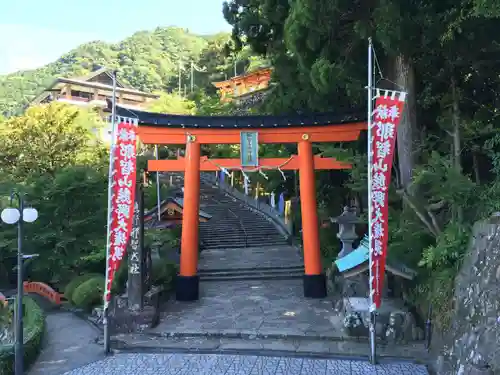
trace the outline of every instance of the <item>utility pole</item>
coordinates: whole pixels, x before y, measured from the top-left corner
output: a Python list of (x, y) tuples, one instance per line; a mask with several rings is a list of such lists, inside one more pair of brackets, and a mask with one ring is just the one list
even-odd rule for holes
[(207, 72), (207, 67), (200, 67), (196, 65), (192, 60), (191, 62), (191, 92), (195, 91), (194, 90), (194, 75), (195, 71), (198, 72), (203, 72), (201, 73)]
[(179, 60), (179, 64), (178, 81), (178, 95), (181, 96), (182, 94), (182, 72), (183, 68), (182, 66), (182, 62), (183, 61)]
[(194, 90), (194, 64), (192, 60), (191, 62), (191, 73), (190, 71), (191, 77), (191, 86), (190, 88), (191, 94)]

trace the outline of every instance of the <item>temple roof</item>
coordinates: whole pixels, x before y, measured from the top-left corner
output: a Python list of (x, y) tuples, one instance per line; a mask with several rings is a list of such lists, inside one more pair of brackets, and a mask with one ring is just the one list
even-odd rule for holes
[(366, 113), (360, 111), (345, 113), (326, 113), (296, 114), (275, 116), (257, 115), (235, 116), (200, 116), (180, 115), (162, 114), (127, 108), (117, 105), (116, 110), (116, 115), (126, 117), (136, 118), (140, 126), (168, 127), (173, 128), (224, 128), (228, 129), (235, 128), (245, 129), (298, 127), (311, 126), (319, 126), (340, 125), (352, 123), (357, 123), (366, 121)]
[(236, 83), (239, 83), (255, 77), (262, 76), (267, 76), (269, 81), (272, 70), (270, 67), (263, 67), (234, 77), (227, 79), (223, 81), (213, 82), (212, 83), (215, 87), (219, 88), (227, 86), (232, 86)]
[[(347, 278), (351, 277), (366, 271), (369, 269), (369, 252), (367, 247), (362, 242), (359, 246), (348, 254), (340, 258), (335, 261), (337, 268), (342, 275)], [(396, 263), (386, 259), (386, 272), (410, 280), (416, 277), (416, 272), (402, 263)]]
[[(162, 214), (168, 209), (169, 203), (179, 207), (181, 213), (182, 213), (184, 204), (184, 199), (180, 197), (169, 197), (160, 203), (160, 213)], [(150, 223), (149, 227), (156, 227), (159, 225), (157, 217), (158, 207), (159, 206), (155, 206), (155, 207), (144, 213), (144, 219), (145, 223)], [(199, 210), (199, 218), (206, 221), (211, 219), (213, 216), (201, 210)]]

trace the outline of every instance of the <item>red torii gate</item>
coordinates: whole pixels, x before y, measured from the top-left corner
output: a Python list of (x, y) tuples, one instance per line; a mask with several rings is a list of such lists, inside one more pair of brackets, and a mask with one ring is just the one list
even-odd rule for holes
[[(148, 160), (148, 171), (184, 171), (184, 207), (182, 223), (180, 270), (176, 283), (176, 296), (178, 300), (186, 301), (197, 300), (199, 296), (198, 257), (200, 182), (200, 171), (217, 171), (222, 167), (230, 169), (254, 170), (260, 167), (279, 167), (283, 170), (298, 170), (301, 202), (304, 262), (305, 272), (303, 283), (305, 297), (322, 298), (326, 296), (326, 281), (321, 262), (315, 181), (315, 170), (336, 169), (348, 169), (351, 165), (332, 159), (313, 155), (312, 146), (313, 142), (344, 142), (357, 140), (362, 130), (366, 129), (365, 117), (351, 114), (345, 115), (322, 114), (287, 116), (217, 116), (213, 117), (170, 115), (139, 111), (117, 106), (117, 116), (133, 117), (138, 120), (138, 135), (143, 144), (186, 145), (186, 157), (175, 160)], [(258, 143), (294, 143), (298, 144), (298, 154), (288, 159), (280, 158), (266, 158), (247, 168), (242, 166), (239, 159), (210, 159), (201, 156), (201, 144), (240, 144), (243, 133), (258, 133)]]

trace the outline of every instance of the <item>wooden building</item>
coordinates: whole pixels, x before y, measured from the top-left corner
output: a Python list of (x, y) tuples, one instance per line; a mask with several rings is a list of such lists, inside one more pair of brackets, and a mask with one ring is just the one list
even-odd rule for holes
[(238, 102), (244, 101), (248, 96), (253, 96), (257, 93), (266, 91), (269, 87), (272, 69), (270, 68), (262, 68), (246, 74), (237, 76), (227, 80), (212, 83), (218, 90), (222, 102), (226, 102), (234, 100)]
[[(100, 68), (83, 77), (69, 78), (58, 78), (36, 98), (32, 101), (32, 105), (48, 103), (55, 101), (66, 103), (83, 107), (91, 107), (100, 109), (104, 109), (108, 106), (106, 101), (112, 99), (112, 74), (107, 68)], [(144, 108), (150, 101), (158, 98), (158, 95), (143, 92), (135, 89), (117, 80), (117, 101), (121, 106), (133, 109), (139, 109)]]
[[(184, 199), (179, 197), (174, 198), (170, 197), (160, 203), (160, 220), (158, 220), (158, 206), (144, 213), (144, 223), (146, 228), (151, 229), (163, 229), (182, 224), (184, 203)], [(199, 217), (199, 222), (206, 222), (213, 217), (209, 214), (200, 210), (198, 215)]]

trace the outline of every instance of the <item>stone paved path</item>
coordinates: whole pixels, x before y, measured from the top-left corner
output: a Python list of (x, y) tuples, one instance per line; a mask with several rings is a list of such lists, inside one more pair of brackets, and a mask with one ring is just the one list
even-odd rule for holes
[[(297, 358), (245, 356), (237, 355), (193, 354), (118, 354), (102, 361), (96, 362), (76, 370), (67, 372), (63, 375), (194, 375), (281, 375), (385, 375), (428, 375), (426, 368), (420, 365), (406, 364), (382, 364), (375, 367), (366, 362), (357, 362), (342, 360), (305, 359)], [(52, 375), (50, 372), (45, 375)]]
[(29, 370), (28, 375), (59, 375), (65, 372), (102, 359), (104, 358), (103, 352), (103, 348), (95, 343), (95, 339), (99, 336), (99, 331), (88, 323), (69, 312), (61, 311), (47, 313), (46, 321), (46, 331), (42, 350), (37, 360)]
[[(332, 299), (328, 298), (318, 300), (304, 298), (302, 280), (290, 279), (291, 280), (205, 281), (200, 282), (200, 300), (188, 303), (173, 301), (168, 301), (159, 325), (152, 331), (157, 333), (187, 335), (198, 334), (245, 335), (267, 336), (272, 335), (286, 336), (343, 337), (342, 328), (342, 318), (339, 313), (335, 312)], [(299, 250), (289, 246), (281, 247), (213, 250), (202, 253), (200, 257), (200, 270), (209, 271), (224, 268), (231, 269), (237, 273), (237, 269), (261, 269), (265, 267), (279, 267), (301, 265)]]
[[(343, 329), (343, 314), (335, 309), (336, 301), (333, 296), (322, 299), (308, 299), (303, 296), (302, 279), (287, 279), (273, 280), (272, 276), (255, 280), (227, 279), (200, 282), (200, 300), (191, 302), (179, 302), (172, 299), (164, 305), (159, 325), (141, 334), (120, 334), (113, 337), (113, 347), (130, 352), (139, 351), (151, 353), (179, 350), (190, 352), (271, 355), (315, 356), (319, 354), (355, 358), (366, 358), (370, 350), (367, 337), (360, 341), (346, 335)], [(200, 258), (200, 271), (217, 273), (222, 269), (230, 269), (235, 274), (253, 272), (258, 273), (262, 270), (298, 266), (302, 261), (299, 250), (290, 246), (212, 250), (202, 252)], [(425, 364), (426, 352), (422, 342), (397, 346), (379, 346), (379, 354), (385, 357), (405, 359), (418, 359)]]
[(219, 282), (201, 282), (200, 287), (200, 300), (191, 303), (172, 301), (167, 304), (160, 323), (153, 331), (157, 333), (190, 335), (195, 334), (250, 335), (267, 336), (271, 335), (288, 336), (342, 337), (342, 317), (334, 311), (332, 300), (326, 299), (316, 300), (303, 298), (302, 280), (256, 280), (254, 281)]

